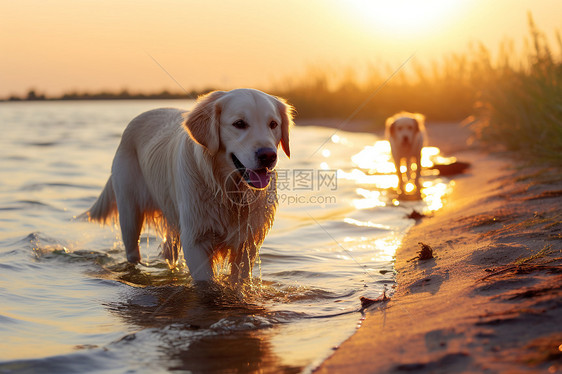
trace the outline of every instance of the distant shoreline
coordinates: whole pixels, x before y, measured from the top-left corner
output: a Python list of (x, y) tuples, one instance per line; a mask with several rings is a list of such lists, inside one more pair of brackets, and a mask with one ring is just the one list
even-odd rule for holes
[(104, 91), (92, 93), (83, 93), (71, 92), (56, 96), (48, 96), (45, 94), (39, 93), (35, 90), (29, 90), (28, 93), (22, 96), (12, 95), (6, 98), (0, 98), (0, 102), (39, 101), (75, 101), (98, 100), (163, 100), (186, 99), (195, 99), (202, 94), (212, 91), (213, 89), (199, 90), (192, 90), (188, 92), (181, 93), (164, 90), (160, 92), (152, 93), (131, 93), (125, 89), (120, 92), (114, 92)]

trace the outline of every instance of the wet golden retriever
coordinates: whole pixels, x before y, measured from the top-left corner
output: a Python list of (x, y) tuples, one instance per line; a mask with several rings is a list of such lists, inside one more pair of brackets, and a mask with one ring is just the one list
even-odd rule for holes
[[(395, 165), (399, 182), (398, 187), (401, 194), (405, 193), (404, 187), (404, 183), (410, 180), (412, 167), (412, 163), (416, 165), (414, 179), (417, 193), (420, 193), (420, 185), (419, 181), (421, 169), (421, 152), (426, 140), (425, 123), (425, 118), (422, 114), (405, 112), (399, 112), (386, 120), (386, 136), (391, 146), (391, 151)], [(406, 173), (402, 173), (400, 168), (403, 160), (406, 166)]]
[(216, 266), (225, 261), (231, 265), (231, 276), (236, 282), (250, 277), (259, 248), (272, 224), (277, 203), (274, 169), (276, 165), (278, 145), (290, 156), (289, 129), (292, 124), (293, 108), (281, 99), (253, 89), (238, 89), (230, 91), (216, 91), (199, 98), (193, 110), (188, 113), (177, 109), (158, 109), (145, 112), (131, 121), (125, 130), (113, 161), (111, 175), (103, 191), (95, 203), (85, 214), (91, 220), (104, 223), (113, 219), (119, 221), (128, 262), (140, 262), (139, 237), (145, 223), (154, 226), (164, 238), (163, 253), (170, 266), (176, 266), (180, 247), (192, 278), (196, 281), (209, 281), (214, 279)]

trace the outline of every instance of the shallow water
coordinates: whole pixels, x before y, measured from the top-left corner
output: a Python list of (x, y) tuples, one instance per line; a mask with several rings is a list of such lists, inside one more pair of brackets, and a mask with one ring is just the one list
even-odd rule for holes
[[(36, 102), (0, 103), (0, 346), (0, 371), (36, 372), (213, 371), (228, 369), (232, 371), (296, 372), (309, 371), (354, 332), (361, 320), (359, 296), (377, 298), (384, 292), (391, 296), (394, 282), (393, 257), (404, 233), (416, 222), (405, 217), (414, 209), (425, 212), (439, 209), (452, 183), (432, 175), (424, 176), (423, 201), (398, 201), (392, 187), (396, 185), (387, 144), (372, 135), (315, 127), (295, 127), (291, 139), (291, 160), (281, 158), (278, 168), (279, 206), (274, 226), (261, 248), (260, 265), (255, 267), (256, 286), (243, 292), (225, 288), (203, 291), (193, 288), (187, 271), (170, 270), (159, 256), (160, 241), (151, 230), (141, 236), (142, 265), (127, 265), (118, 229), (72, 220), (94, 202), (108, 178), (112, 159), (125, 125), (141, 111), (164, 106), (191, 107), (192, 102), (133, 101), (99, 102)], [(439, 156), (437, 148), (424, 149), (427, 163)]]

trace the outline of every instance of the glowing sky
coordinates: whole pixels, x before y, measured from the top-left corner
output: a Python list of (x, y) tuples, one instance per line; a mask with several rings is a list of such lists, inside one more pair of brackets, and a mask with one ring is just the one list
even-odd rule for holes
[(310, 65), (360, 66), (367, 63), (398, 65), (413, 53), (420, 62), (440, 59), (444, 54), (456, 52), (465, 53), (470, 41), (481, 41), (493, 50), (505, 37), (520, 41), (527, 33), (527, 11), (532, 11), (536, 23), (554, 41), (554, 29), (562, 29), (562, 2), (558, 0), (428, 0), (424, 1), (312, 0), (257, 1), (251, 0), (222, 1), (214, 0), (198, 1), (96, 0), (20, 0), (16, 1), (0, 0), (0, 97), (16, 94), (21, 95), (31, 88), (54, 95), (71, 90), (88, 91), (128, 89), (132, 91), (179, 90), (178, 86), (154, 60), (163, 67), (186, 89), (210, 87), (227, 88), (246, 86), (267, 87), (293, 74), (300, 74)]

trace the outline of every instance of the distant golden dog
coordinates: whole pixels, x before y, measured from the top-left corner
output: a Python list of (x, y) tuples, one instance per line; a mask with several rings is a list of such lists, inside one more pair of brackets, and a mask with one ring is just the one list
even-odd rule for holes
[[(405, 193), (404, 185), (411, 177), (412, 164), (416, 164), (414, 180), (418, 194), (420, 190), (419, 180), (421, 169), (421, 151), (425, 143), (426, 137), (424, 122), (425, 118), (422, 114), (405, 112), (399, 112), (386, 120), (386, 136), (390, 143), (399, 183), (398, 187), (401, 193)], [(406, 167), (406, 173), (402, 173), (400, 167), (404, 159)]]
[(226, 92), (216, 91), (200, 98), (192, 111), (188, 113), (177, 109), (159, 109), (146, 112), (133, 119), (124, 131), (112, 165), (112, 172), (103, 191), (96, 202), (85, 214), (92, 220), (104, 223), (118, 217), (128, 261), (135, 263), (140, 262), (139, 237), (144, 224), (150, 224), (156, 227), (165, 240), (163, 247), (164, 256), (172, 267), (177, 264), (179, 248), (183, 248), (184, 257), (194, 281), (208, 281), (213, 279), (215, 264), (225, 260), (231, 264), (231, 277), (237, 281), (249, 278), (259, 248), (272, 224), (277, 204), (274, 169), (277, 162), (277, 151), (279, 144), (289, 157), (289, 128), (292, 123), (292, 108), (283, 100), (254, 89), (238, 89)]

